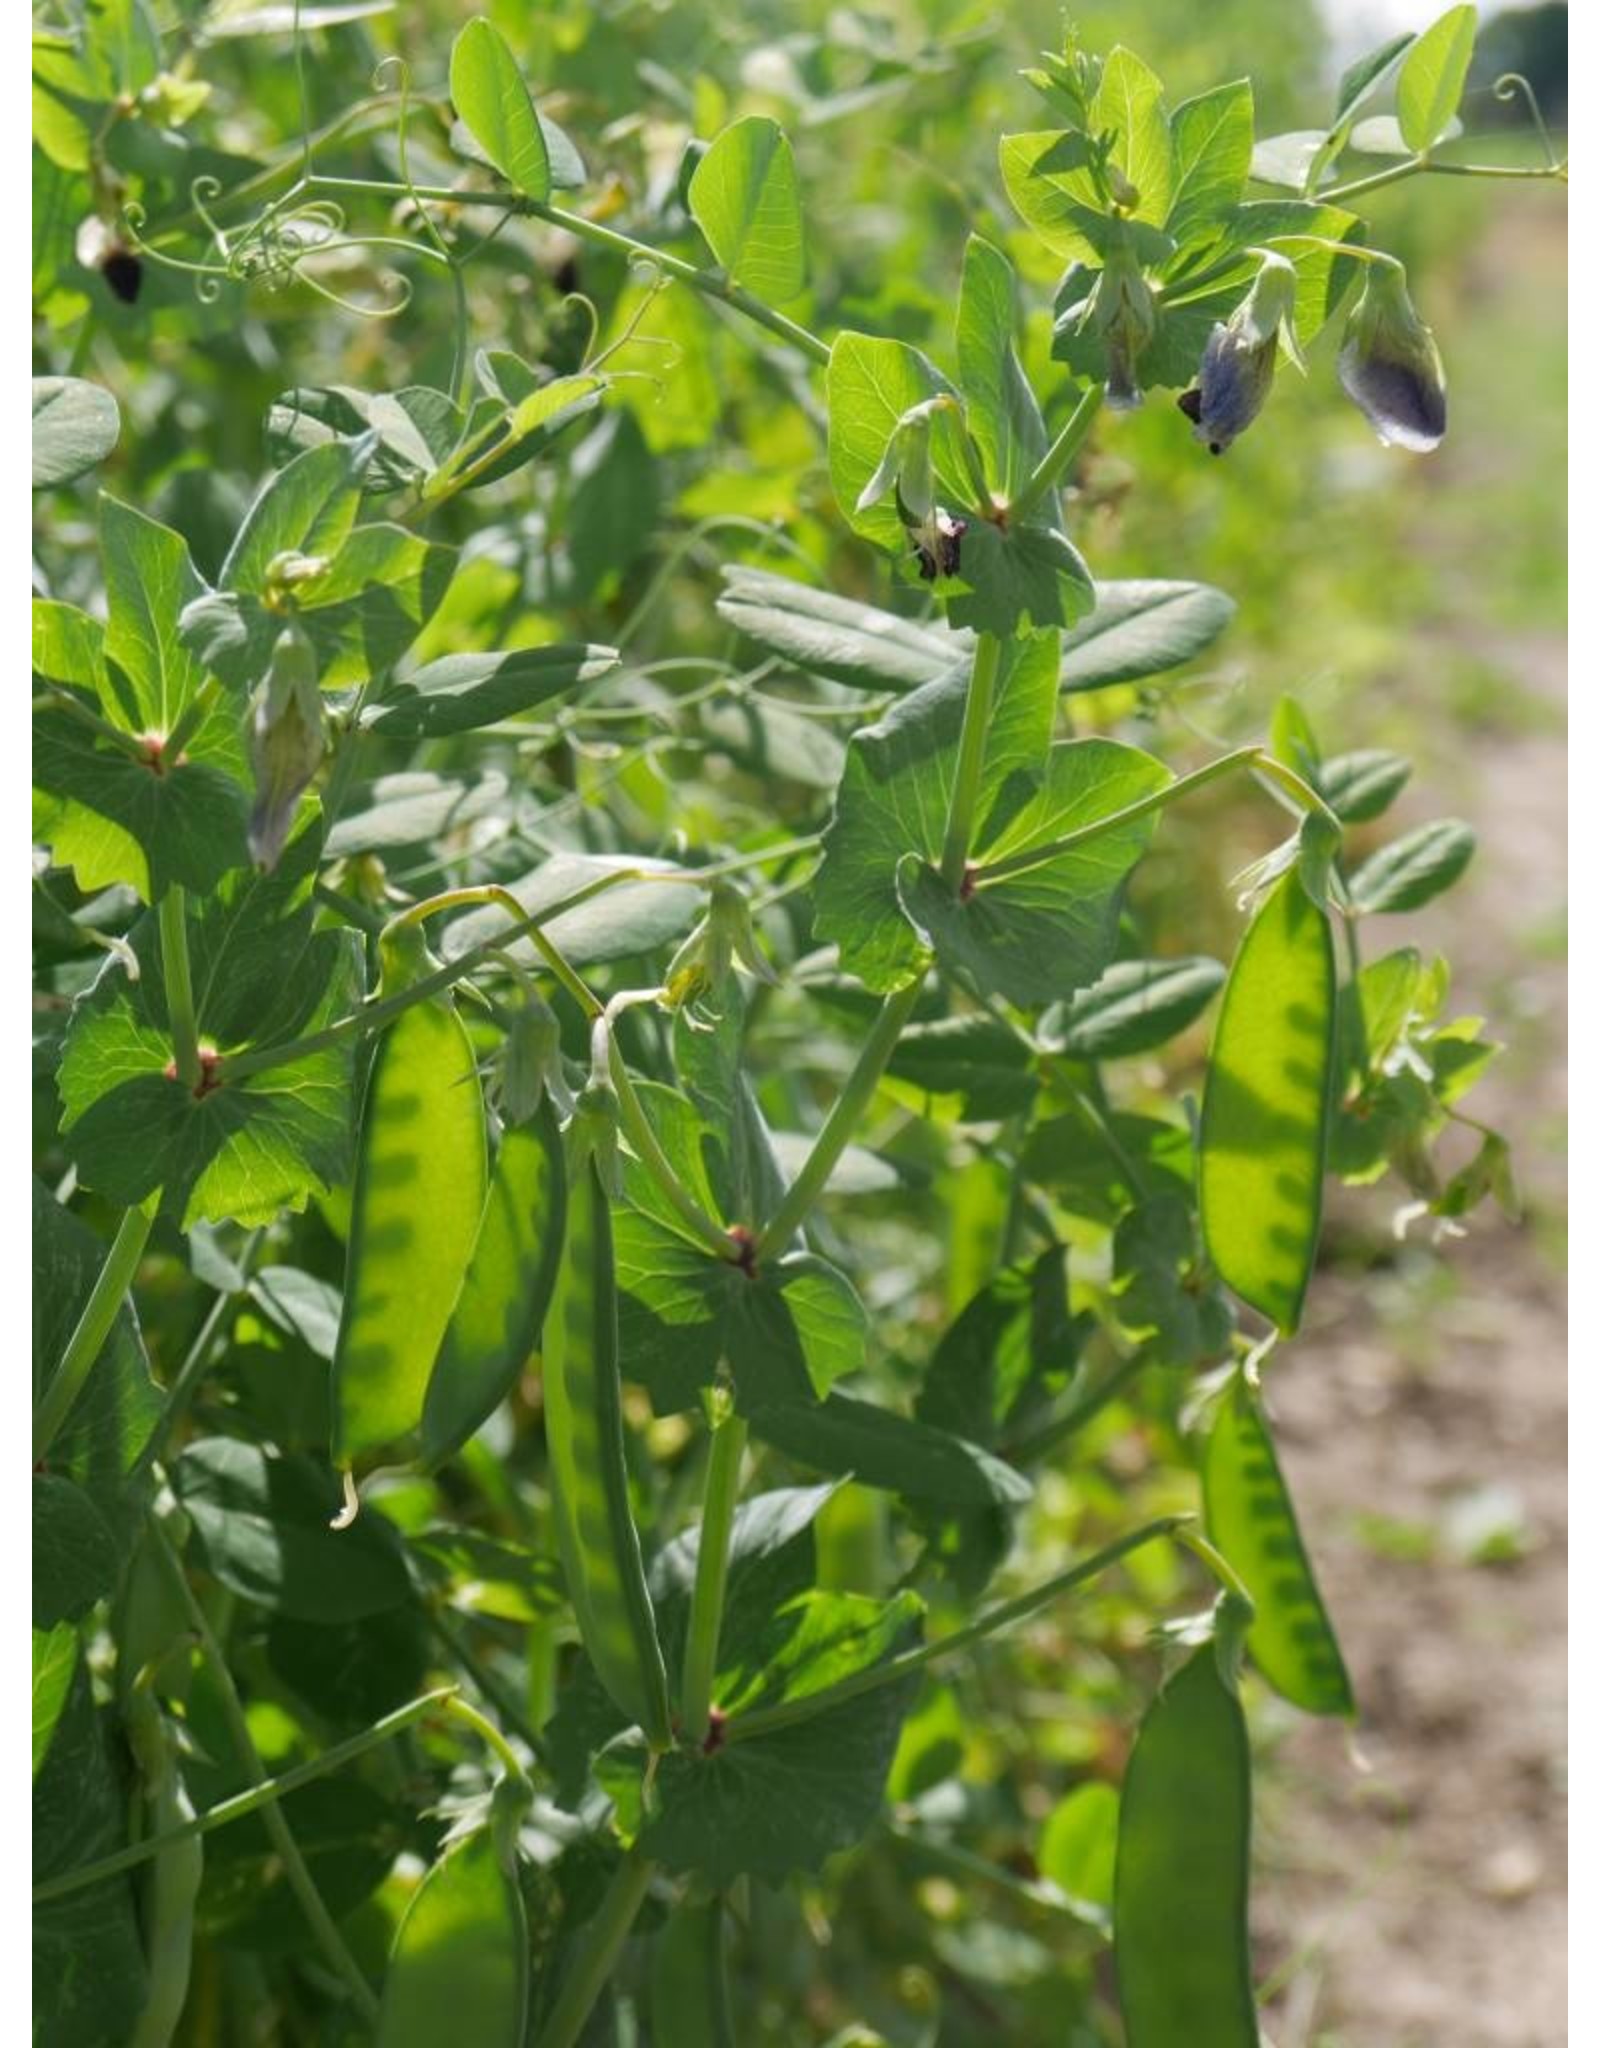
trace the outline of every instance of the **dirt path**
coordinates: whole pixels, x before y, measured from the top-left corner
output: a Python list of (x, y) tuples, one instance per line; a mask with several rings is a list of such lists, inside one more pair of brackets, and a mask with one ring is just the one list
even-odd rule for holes
[[(1382, 940), (1443, 948), (1455, 967), (1455, 1008), (1486, 1013), (1514, 1046), (1469, 1106), (1513, 1134), (1529, 1212), (1521, 1228), (1480, 1220), (1436, 1262), (1398, 1245), (1386, 1266), (1361, 1278), (1330, 1271), (1312, 1293), (1313, 1320), (1268, 1386), (1286, 1465), (1363, 1710), (1354, 1763), (1342, 1731), (1286, 1715), (1263, 1777), (1259, 1862), (1263, 1953), (1289, 1980), (1266, 2012), (1275, 2048), (1559, 2048), (1565, 2041), (1566, 1356), (1562, 1259), (1565, 976), (1558, 949), (1565, 855), (1564, 657), (1559, 645), (1521, 637), (1477, 650), (1502, 665), (1534, 715), (1428, 763), (1426, 792), (1402, 822), (1448, 807), (1474, 820), (1482, 848), (1470, 882), (1412, 922), (1393, 919)], [(1336, 1261), (1340, 1229), (1371, 1239), (1384, 1220), (1383, 1190), (1340, 1203), (1329, 1238)]]

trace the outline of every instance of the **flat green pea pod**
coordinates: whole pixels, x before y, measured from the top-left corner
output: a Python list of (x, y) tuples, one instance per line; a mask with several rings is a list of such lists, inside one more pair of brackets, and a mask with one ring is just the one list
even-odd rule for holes
[(434, 1467), (461, 1447), (505, 1397), (538, 1344), (559, 1268), (565, 1220), (566, 1196), (561, 1137), (553, 1108), (546, 1096), (528, 1120), (506, 1125), (467, 1270), (428, 1383), (422, 1418), (423, 1463)]
[(1258, 907), (1242, 939), (1225, 988), (1207, 1075), (1200, 1129), (1198, 1195), (1206, 1248), (1222, 1281), (1287, 1335), (1297, 1328), (1315, 1257), (1327, 1144), (1335, 1014), (1335, 967), (1328, 918), (1309, 896), (1296, 868), (1280, 877)]
[(462, 2048), (522, 2048), (528, 2003), (529, 1947), (524, 1905), (513, 1862), (497, 1847), (495, 1827), (486, 1826), (450, 1845), (421, 1881), (400, 1921), (383, 1986), (375, 2048), (441, 2048), (441, 2044), (460, 2043)]
[(543, 1384), (550, 1485), (560, 1553), (582, 1640), (603, 1686), (621, 1711), (639, 1725), (653, 1748), (669, 1747), (671, 1731), (665, 1669), (628, 1494), (618, 1360), (617, 1314), (611, 1217), (599, 1166), (616, 1136), (607, 1110), (585, 1094), (569, 1128), (567, 1228), (560, 1273), (544, 1331)]
[[(412, 1440), (421, 1425), (426, 1390), (469, 1260), (483, 1207), (487, 1176), (484, 1106), (471, 1043), (448, 995), (414, 1003), (387, 1028), (374, 1055), (362, 1109), (360, 1150), (352, 1201), (343, 1307), (333, 1363), (333, 1462), (348, 1475), (357, 1463)], [(394, 993), (432, 964), (418, 933), (404, 929), (385, 944), (384, 993)]]
[[(163, 1848), (152, 1859), (142, 1884), (140, 1910), (146, 1950), (147, 1998), (127, 2048), (169, 2048), (187, 2000), (191, 1971), (196, 1903), (203, 1873), (203, 1846), (198, 1835)], [(130, 1746), (144, 1783), (146, 1816), (152, 1835), (193, 1820), (195, 1812), (182, 1783), (172, 1728), (149, 1690), (135, 1685), (124, 1704), (124, 1720)]]
[(1235, 1623), (1222, 1619), (1231, 1603), (1226, 1595), (1219, 1605), (1218, 1639), (1202, 1643), (1166, 1682), (1145, 1714), (1125, 1774), (1119, 1810), (1113, 1905), (1115, 1970), (1129, 2048), (1260, 2048), (1251, 1976), (1248, 1923), (1251, 1798), (1248, 1734), (1233, 1680)]
[(1313, 1714), (1354, 1718), (1356, 1709), (1346, 1667), (1314, 1577), (1261, 1407), (1243, 1372), (1235, 1372), (1225, 1386), (1207, 1431), (1201, 1465), (1206, 1533), (1243, 1581), (1257, 1610), (1246, 1640), (1249, 1655), (1262, 1676), (1283, 1698)]
[(706, 1902), (681, 1902), (654, 1939), (651, 1970), (650, 2037), (652, 2048), (733, 2048), (734, 2041), (725, 1968), (723, 1913), (720, 1896)]

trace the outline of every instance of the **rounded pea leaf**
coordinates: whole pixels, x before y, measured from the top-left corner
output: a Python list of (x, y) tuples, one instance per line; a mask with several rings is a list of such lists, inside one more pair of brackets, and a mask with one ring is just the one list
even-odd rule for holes
[(1241, 1378), (1235, 1378), (1223, 1396), (1209, 1430), (1201, 1463), (1207, 1535), (1241, 1576), (1256, 1606), (1246, 1642), (1252, 1661), (1279, 1695), (1312, 1714), (1354, 1716), (1355, 1706), (1343, 1659), (1318, 1589), (1263, 1414)]
[(719, 135), (699, 161), (688, 188), (689, 209), (730, 281), (770, 304), (782, 303), (798, 295), (805, 282), (804, 237), (798, 183), (792, 149), (782, 129), (768, 117), (749, 116), (732, 124)]
[(1219, 1275), (1234, 1292), (1288, 1334), (1297, 1326), (1312, 1268), (1320, 1222), (1334, 1034), (1334, 958), (1327, 917), (1310, 900), (1296, 870), (1289, 870), (1262, 901), (1241, 943), (1225, 991), (1207, 1075), (1201, 1123), (1198, 1185), (1205, 1244)]
[(115, 1536), (89, 1494), (69, 1479), (49, 1474), (35, 1474), (32, 1484), (32, 1619), (35, 1629), (49, 1630), (62, 1621), (76, 1621), (113, 1588), (120, 1571), (122, 1555)]
[(519, 192), (540, 202), (548, 199), (551, 187), (548, 147), (528, 89), (507, 41), (489, 20), (480, 16), (466, 24), (453, 42), (450, 63), (450, 96), (466, 127), (491, 164)]
[(1460, 820), (1445, 819), (1426, 823), (1374, 853), (1352, 876), (1349, 890), (1356, 909), (1362, 914), (1416, 910), (1453, 885), (1468, 865), (1476, 849), (1476, 838), (1470, 827)]
[(93, 383), (73, 377), (37, 377), (32, 380), (32, 487), (38, 489), (71, 481), (99, 463), (115, 446), (120, 430), (120, 415), (114, 396)]
[(323, 1623), (348, 1622), (398, 1605), (409, 1597), (409, 1581), (398, 1538), (391, 1524), (380, 1514), (363, 1514), (350, 1529), (335, 1532), (327, 1525), (336, 1497), (331, 1475), (306, 1459), (270, 1455), (255, 1444), (214, 1437), (189, 1445), (172, 1469), (173, 1486), (190, 1517), (200, 1558), (208, 1570), (241, 1597), (296, 1619)]
[(1382, 814), (1396, 798), (1410, 777), (1411, 764), (1404, 755), (1381, 749), (1360, 749), (1328, 759), (1317, 772), (1317, 785), (1328, 804), (1345, 823), (1367, 822)]

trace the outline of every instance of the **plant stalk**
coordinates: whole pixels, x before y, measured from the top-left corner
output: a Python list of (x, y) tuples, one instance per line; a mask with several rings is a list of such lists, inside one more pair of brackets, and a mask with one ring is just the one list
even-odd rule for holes
[(653, 1867), (636, 1849), (624, 1858), (609, 1886), (549, 2014), (535, 2041), (535, 2048), (575, 2048), (589, 2014), (611, 1974), (620, 1951), (646, 1895)]
[(419, 1697), (385, 1716), (365, 1730), (304, 1763), (215, 1804), (185, 1823), (160, 1831), (107, 1856), (79, 1866), (34, 1888), (33, 1903), (40, 1904), (85, 1888), (156, 1857), (174, 1845), (212, 1831), (277, 1802), (295, 1790), (332, 1773), (374, 1749), (453, 1699), (453, 1688), (443, 1688)]
[(686, 1636), (681, 1693), (680, 1740), (687, 1747), (701, 1747), (709, 1732), (720, 1632), (725, 1602), (731, 1527), (737, 1502), (740, 1468), (748, 1436), (748, 1423), (730, 1409), (712, 1428), (695, 1573)]
[(200, 1086), (202, 1073), (187, 935), (185, 890), (172, 884), (162, 898), (158, 912), (158, 927), (164, 988), (174, 1052), (175, 1075), (182, 1085), (192, 1092)]
[(1074, 410), (1018, 494), (1010, 510), (1010, 520), (1021, 525), (1049, 492), (1056, 488), (1082, 446), (1104, 401), (1104, 384), (1093, 384), (1083, 394)]
[(921, 992), (925, 973), (922, 969), (910, 982), (887, 997), (864, 1042), (856, 1063), (796, 1177), (758, 1239), (757, 1258), (776, 1259), (787, 1248), (822, 1193), (836, 1164), (854, 1135)]
[(33, 1420), (33, 1458), (36, 1466), (44, 1460), (96, 1363), (130, 1287), (153, 1223), (153, 1208), (132, 1207), (124, 1211), (110, 1249), (70, 1337), (58, 1368), (35, 1409)]
[(1193, 1518), (1175, 1513), (1141, 1526), (1054, 1577), (979, 1616), (971, 1623), (933, 1641), (887, 1659), (807, 1696), (731, 1717), (724, 1736), (728, 1742), (752, 1739), (812, 1719), (860, 1695), (894, 1684), (1032, 1614), (1152, 1541), (1177, 1535)]
[[(279, 1804), (273, 1799), (262, 1805), (263, 1823), (284, 1868), (285, 1877), (327, 1962), (345, 1983), (366, 2024), (375, 2025), (379, 2013), (378, 1999), (344, 1940), (312, 1876)], [(164, 1529), (153, 1514), (146, 1518), (155, 1546), (184, 1605), (203, 1655), (210, 1662), (222, 1709), (235, 1748), (253, 1788), (263, 1791), (271, 1782), (254, 1741), (228, 1662)]]
[(940, 865), (941, 879), (954, 890), (963, 882), (977, 824), (977, 809), (981, 792), (983, 755), (994, 704), (995, 687), (1004, 643), (995, 635), (979, 634), (963, 718)]

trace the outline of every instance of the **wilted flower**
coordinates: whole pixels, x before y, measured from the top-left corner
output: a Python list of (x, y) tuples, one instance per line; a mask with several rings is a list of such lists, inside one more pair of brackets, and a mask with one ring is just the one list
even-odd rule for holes
[(1293, 352), (1293, 316), (1297, 279), (1292, 262), (1266, 251), (1254, 285), (1226, 322), (1213, 325), (1198, 369), (1196, 386), (1180, 395), (1178, 405), (1195, 424), (1195, 436), (1219, 456), (1250, 425), (1264, 405), (1273, 381), (1281, 335)]
[(856, 510), (865, 511), (892, 492), (898, 517), (912, 544), (923, 581), (959, 573), (961, 537), (967, 532), (967, 521), (954, 516), (934, 501), (935, 481), (931, 440), (932, 420), (938, 412), (951, 410), (956, 402), (944, 394), (910, 407), (899, 419), (874, 474), (858, 496)]
[(300, 797), (314, 776), (324, 753), (323, 716), (315, 649), (301, 626), (293, 621), (279, 633), (253, 712), (250, 740), (256, 795), (248, 826), (249, 849), (258, 869), (272, 871), (282, 854)]
[(1442, 439), (1446, 423), (1445, 379), (1442, 361), (1430, 330), (1421, 321), (1407, 291), (1405, 273), (1398, 263), (1368, 264), (1363, 289), (1348, 321), (1338, 360), (1338, 373), (1344, 389), (1373, 425), (1381, 441), (1420, 452), (1432, 451)]

